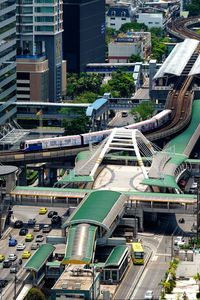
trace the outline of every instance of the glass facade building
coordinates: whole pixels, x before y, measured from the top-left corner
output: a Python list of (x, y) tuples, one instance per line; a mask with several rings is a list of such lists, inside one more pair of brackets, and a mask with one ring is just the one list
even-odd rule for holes
[(49, 102), (55, 102), (60, 101), (62, 97), (62, 41), (63, 21), (62, 0), (17, 0), (17, 17), (16, 21), (17, 29), (17, 58), (23, 59), (23, 56), (25, 59), (30, 58), (38, 61), (41, 57), (46, 57), (48, 61), (49, 75)]
[(16, 112), (15, 102), (16, 100), (16, 65), (15, 61), (16, 55), (16, 7), (15, 0), (1, 0), (0, 3), (0, 126), (10, 121)]

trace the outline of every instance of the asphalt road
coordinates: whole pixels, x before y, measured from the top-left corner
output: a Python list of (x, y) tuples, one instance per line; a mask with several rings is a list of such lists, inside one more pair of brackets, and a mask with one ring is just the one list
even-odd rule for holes
[[(125, 126), (131, 124), (135, 123), (134, 122), (133, 116), (132, 116), (129, 112), (127, 117), (122, 117), (121, 112), (117, 112), (115, 117), (111, 120), (109, 124), (109, 128), (120, 127)], [(124, 111), (126, 111), (125, 109)]]

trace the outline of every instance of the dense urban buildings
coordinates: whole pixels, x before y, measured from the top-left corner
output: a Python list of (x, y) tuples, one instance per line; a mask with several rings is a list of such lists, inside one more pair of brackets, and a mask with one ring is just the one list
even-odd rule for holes
[(0, 3), (0, 103), (5, 102), (0, 105), (0, 126), (11, 120), (12, 116), (16, 113), (16, 109), (14, 103), (16, 99), (16, 65), (15, 61), (16, 51), (16, 29), (15, 25), (16, 17), (15, 18), (16, 12), (16, 5), (14, 0), (2, 0)]
[[(17, 68), (18, 72), (17, 76), (18, 82), (18, 100), (38, 100), (38, 95), (33, 96), (33, 92), (29, 94), (28, 90), (31, 86), (30, 80), (32, 71), (37, 70), (41, 74), (36, 74), (36, 78), (41, 78), (37, 81), (35, 89), (38, 86), (41, 90), (41, 100), (53, 102), (61, 101), (62, 95), (62, 91), (66, 89), (63, 85), (63, 75), (65, 79), (66, 67), (62, 59), (62, 42), (63, 20), (62, 0), (29, 0), (27, 1), (17, 1), (17, 59), (21, 66)], [(48, 92), (44, 90), (48, 82), (49, 89)], [(22, 65), (28, 65), (23, 72)], [(47, 78), (47, 74), (49, 74), (49, 84)], [(41, 65), (38, 69), (38, 67), (41, 63)], [(44, 81), (46, 84), (43, 85)]]
[(105, 56), (105, 0), (64, 0), (63, 3), (63, 53), (64, 59), (67, 60), (67, 68), (69, 72), (76, 72), (78, 73), (84, 71), (87, 63), (104, 62)]

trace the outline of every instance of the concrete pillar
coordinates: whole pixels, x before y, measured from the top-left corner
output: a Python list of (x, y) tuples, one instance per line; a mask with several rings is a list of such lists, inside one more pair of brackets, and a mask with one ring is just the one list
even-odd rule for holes
[(49, 177), (48, 180), (50, 184), (50, 186), (53, 186), (54, 183), (57, 182), (57, 169), (55, 168), (50, 168), (48, 174)]
[(18, 177), (18, 185), (22, 186), (26, 186), (27, 184), (27, 177), (26, 172), (27, 168), (26, 170), (26, 165), (22, 165), (24, 166), (20, 166), (20, 169), (21, 171)]
[(39, 169), (38, 172), (38, 186), (39, 186), (43, 187), (44, 185), (44, 168), (43, 167)]
[(153, 59), (149, 61), (149, 92), (151, 97), (151, 93), (153, 85), (153, 78), (156, 73), (156, 60), (153, 60)]

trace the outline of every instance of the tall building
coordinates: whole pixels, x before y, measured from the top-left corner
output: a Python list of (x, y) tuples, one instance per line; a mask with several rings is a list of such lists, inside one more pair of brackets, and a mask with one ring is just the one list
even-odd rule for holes
[[(17, 70), (17, 99), (35, 100), (38, 101), (38, 99), (30, 98), (35, 96), (42, 95), (41, 101), (45, 101), (56, 102), (61, 100), (62, 96), (62, 69), (65, 69), (65, 65), (62, 59), (62, 42), (63, 20), (62, 0), (17, 0), (17, 64), (20, 63), (20, 67)], [(34, 84), (31, 85), (30, 80), (31, 76), (37, 77), (37, 83), (35, 88), (39, 87), (41, 89), (41, 93), (34, 93), (34, 91), (28, 95), (28, 89), (34, 88)], [(48, 81), (48, 94), (44, 90), (45, 86), (47, 86)], [(23, 70), (22, 66), (28, 64), (29, 66)], [(25, 97), (22, 97), (24, 92)], [(46, 78), (48, 72), (48, 79)], [(22, 90), (26, 87), (25, 91)], [(43, 83), (47, 83), (44, 86)]]
[(15, 61), (16, 53), (16, 16), (16, 7), (15, 0), (1, 0), (0, 3), (0, 103), (4, 102), (0, 106), (0, 126), (10, 121), (16, 112), (16, 108), (14, 103), (16, 99), (16, 65)]
[(63, 26), (64, 30), (63, 35), (63, 55), (67, 62), (67, 68), (69, 72), (76, 72), (78, 73), (84, 71), (87, 63), (104, 62), (105, 60), (105, 0), (63, 0)]

